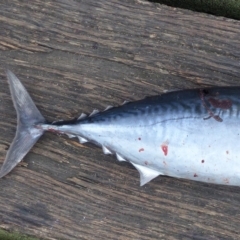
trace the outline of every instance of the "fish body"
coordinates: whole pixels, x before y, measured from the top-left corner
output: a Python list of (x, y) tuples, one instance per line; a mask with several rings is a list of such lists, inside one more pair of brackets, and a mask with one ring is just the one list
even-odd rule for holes
[[(237, 144), (240, 140), (240, 87), (220, 87), (175, 91), (156, 96), (148, 97), (142, 100), (126, 103), (118, 107), (109, 107), (103, 112), (95, 111), (88, 116), (83, 114), (78, 118), (68, 121), (59, 121), (50, 123), (45, 120), (32, 101), (26, 90), (14, 74), (8, 71), (8, 79), (14, 104), (18, 114), (18, 126), (16, 135), (0, 172), (0, 176), (6, 175), (25, 155), (44, 132), (49, 131), (66, 134), (70, 137), (78, 137), (81, 143), (90, 142), (102, 147), (104, 153), (116, 155), (118, 161), (126, 161), (132, 164), (140, 173), (140, 184), (143, 185), (159, 175), (163, 175), (225, 185), (240, 185), (240, 149)], [(25, 143), (24, 147), (16, 145), (20, 138), (28, 139)]]

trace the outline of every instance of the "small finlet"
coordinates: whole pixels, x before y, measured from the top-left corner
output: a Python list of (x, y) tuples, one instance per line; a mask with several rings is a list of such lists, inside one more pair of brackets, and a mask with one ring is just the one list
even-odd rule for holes
[(80, 136), (78, 136), (79, 142), (82, 144), (88, 142), (88, 140)]
[(108, 106), (103, 110), (106, 111), (110, 109), (114, 107), (110, 105)]
[(130, 102), (126, 100), (120, 105), (124, 105), (128, 103)]
[(74, 138), (76, 136), (72, 134), (68, 134), (66, 135), (70, 138)]
[(171, 89), (169, 90), (163, 90), (163, 93), (166, 93), (178, 91), (181, 89)]
[(83, 119), (87, 117), (87, 114), (83, 113), (78, 117), (78, 121), (79, 120)]
[(126, 161), (122, 156), (117, 153), (116, 154), (117, 160), (120, 161)]
[(59, 120), (53, 121), (52, 124), (58, 123), (65, 120), (61, 119)]
[(103, 153), (106, 154), (112, 154), (112, 152), (104, 146), (102, 146)]
[(140, 175), (140, 186), (142, 186), (158, 176), (162, 174), (161, 173), (155, 170), (148, 168), (147, 167), (136, 164), (135, 164), (131, 162), (133, 165), (138, 171)]
[(94, 116), (95, 114), (99, 113), (99, 110), (96, 109), (94, 110), (93, 111), (89, 116), (90, 117)]

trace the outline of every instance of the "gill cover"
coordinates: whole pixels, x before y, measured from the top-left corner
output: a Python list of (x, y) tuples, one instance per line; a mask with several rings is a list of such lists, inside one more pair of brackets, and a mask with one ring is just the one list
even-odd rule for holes
[(6, 72), (10, 89), (12, 100), (17, 113), (17, 127), (16, 134), (7, 153), (6, 157), (2, 166), (0, 170), (0, 178), (4, 176), (10, 172), (23, 158), (37, 141), (43, 133), (44, 131), (35, 127), (35, 125), (41, 123), (45, 123), (45, 120), (35, 105), (33, 101), (29, 95), (27, 91), (20, 81), (11, 71), (7, 70)]

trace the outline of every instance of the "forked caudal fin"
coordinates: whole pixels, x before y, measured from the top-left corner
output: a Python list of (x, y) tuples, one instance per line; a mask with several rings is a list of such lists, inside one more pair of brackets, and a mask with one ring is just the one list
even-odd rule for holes
[[(19, 163), (30, 150), (44, 132), (44, 129), (49, 130), (48, 125), (46, 121), (37, 108), (34, 103), (27, 91), (20, 81), (10, 70), (6, 72), (10, 89), (12, 100), (17, 113), (17, 127), (16, 134), (7, 153), (6, 157), (2, 166), (0, 170), (0, 178), (4, 177), (7, 174)], [(145, 166), (142, 166), (131, 162), (138, 171), (140, 175), (140, 185), (142, 186), (156, 177), (161, 174), (161, 173)], [(103, 145), (103, 152), (106, 154), (113, 154), (110, 150)], [(122, 156), (116, 153), (117, 159), (120, 161), (126, 161)], [(77, 136), (82, 144), (88, 140), (80, 136)], [(78, 120), (87, 116), (83, 113)], [(54, 130), (54, 126), (55, 125), (51, 126), (51, 130)], [(76, 136), (74, 135), (68, 134), (69, 137)], [(89, 116), (93, 116), (92, 115), (97, 112), (95, 111)]]
[(43, 133), (44, 131), (35, 127), (36, 124), (42, 123), (46, 122), (44, 118), (39, 111), (32, 100), (27, 91), (20, 81), (11, 71), (7, 70), (6, 74), (7, 74), (8, 81), (13, 102), (15, 108), (17, 113), (17, 127), (16, 134), (12, 143), (7, 153), (6, 157), (2, 166), (0, 170), (0, 178), (4, 176), (10, 172), (23, 158), (29, 151), (37, 141)]

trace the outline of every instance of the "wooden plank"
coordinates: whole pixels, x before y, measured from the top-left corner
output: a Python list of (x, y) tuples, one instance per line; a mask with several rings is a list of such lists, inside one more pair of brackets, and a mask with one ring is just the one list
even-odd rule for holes
[[(239, 85), (240, 22), (168, 7), (139, 0), (97, 0), (67, 1), (63, 0), (51, 1), (38, 0), (32, 1), (2, 0), (0, 4), (0, 122), (0, 156), (2, 161), (14, 136), (16, 124), (16, 116), (10, 97), (4, 69), (11, 69), (21, 79), (44, 116), (51, 120), (72, 118), (83, 112), (91, 112), (94, 108), (103, 109), (108, 105), (117, 105), (126, 100), (136, 100), (148, 95), (160, 94), (165, 90), (189, 88), (216, 85)], [(143, 187), (139, 187), (139, 179), (137, 171), (129, 164), (117, 162), (114, 157), (104, 155), (100, 149), (87, 145), (81, 145), (75, 140), (46, 133), (12, 173), (0, 180), (1, 191), (0, 200), (0, 227), (48, 239), (238, 239), (240, 231), (240, 191), (238, 187), (219, 186), (165, 177), (159, 177)]]

